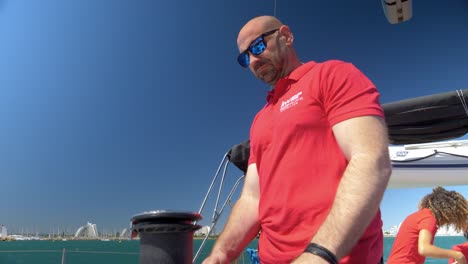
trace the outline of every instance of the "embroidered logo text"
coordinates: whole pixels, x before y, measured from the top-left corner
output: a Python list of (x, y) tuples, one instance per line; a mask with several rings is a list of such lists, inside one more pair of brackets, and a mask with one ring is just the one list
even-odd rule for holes
[(282, 101), (280, 109), (280, 112), (282, 112), (298, 104), (299, 102), (299, 101), (303, 100), (302, 93), (302, 91), (300, 91), (300, 92), (294, 95), (287, 100), (286, 101)]

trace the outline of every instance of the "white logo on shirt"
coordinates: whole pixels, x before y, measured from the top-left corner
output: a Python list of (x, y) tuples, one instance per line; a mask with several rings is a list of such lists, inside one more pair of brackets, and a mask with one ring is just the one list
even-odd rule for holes
[(292, 97), (285, 101), (282, 101), (280, 109), (280, 112), (282, 112), (298, 104), (299, 102), (299, 101), (303, 100), (302, 93), (302, 91), (300, 91), (300, 92), (292, 96)]

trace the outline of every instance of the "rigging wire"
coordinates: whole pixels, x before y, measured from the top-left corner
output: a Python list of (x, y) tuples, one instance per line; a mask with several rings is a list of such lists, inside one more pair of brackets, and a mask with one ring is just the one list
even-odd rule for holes
[(456, 90), (457, 94), (457, 95), (459, 98), (465, 111), (468, 117), (468, 107), (464, 97), (463, 90)]
[(274, 0), (274, 15), (276, 18), (276, 0)]

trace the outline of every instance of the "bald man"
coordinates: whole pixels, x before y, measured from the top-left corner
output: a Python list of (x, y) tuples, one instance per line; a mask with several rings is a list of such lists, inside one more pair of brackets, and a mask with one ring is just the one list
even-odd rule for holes
[(377, 90), (370, 80), (351, 64), (336, 60), (318, 63), (312, 61), (304, 63), (299, 59), (293, 46), (294, 36), (290, 28), (273, 16), (261, 16), (251, 20), (240, 30), (237, 40), (239, 51), (238, 62), (243, 67), (249, 68), (256, 77), (272, 87), (267, 96), (267, 103), (255, 117), (250, 130), (251, 149), (248, 168), (242, 192), (221, 234), (204, 264), (215, 263), (229, 263), (237, 258), (252, 239), (261, 231), (259, 242), (260, 263), (343, 263), (376, 264), (381, 262), (383, 250), (382, 224), (379, 205), (391, 174), (391, 163), (389, 159), (387, 133)]

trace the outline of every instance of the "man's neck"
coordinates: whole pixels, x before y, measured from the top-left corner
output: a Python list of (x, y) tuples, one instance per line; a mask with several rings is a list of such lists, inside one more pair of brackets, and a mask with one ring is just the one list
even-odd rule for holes
[(285, 68), (284, 74), (283, 72), (281, 79), (280, 77), (272, 86), (271, 84), (271, 90), (273, 90), (279, 80), (284, 78), (290, 75), (293, 71), (299, 67), (304, 64), (296, 57), (295, 57)]

